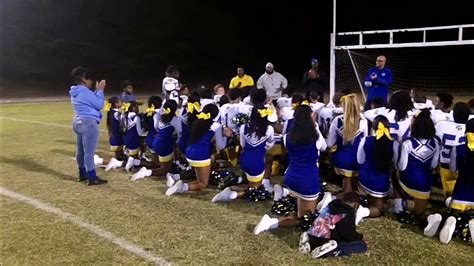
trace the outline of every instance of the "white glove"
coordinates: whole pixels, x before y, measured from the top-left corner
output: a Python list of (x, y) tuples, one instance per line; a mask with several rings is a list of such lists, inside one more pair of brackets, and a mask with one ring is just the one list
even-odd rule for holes
[(372, 82), (370, 81), (365, 81), (364, 85), (367, 87), (371, 87), (372, 86)]

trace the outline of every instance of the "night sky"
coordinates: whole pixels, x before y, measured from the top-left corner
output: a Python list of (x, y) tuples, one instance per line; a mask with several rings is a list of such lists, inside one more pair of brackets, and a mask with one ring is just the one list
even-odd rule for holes
[[(87, 66), (97, 71), (101, 77), (107, 78), (113, 84), (124, 79), (131, 79), (144, 86), (150, 84), (152, 80), (162, 80), (166, 65), (177, 64), (181, 71), (181, 80), (188, 83), (210, 82), (227, 82), (235, 73), (236, 66), (241, 65), (256, 78), (263, 72), (265, 63), (269, 61), (273, 62), (277, 71), (298, 82), (309, 65), (309, 59), (314, 56), (319, 57), (323, 71), (329, 69), (329, 35), (332, 29), (332, 1), (187, 1), (67, 0), (1, 0), (0, 5), (0, 51), (1, 77), (3, 81), (57, 84), (68, 83), (70, 70), (77, 65)], [(451, 1), (440, 4), (430, 0), (413, 7), (414, 1), (346, 1), (338, 0), (337, 31), (350, 31), (450, 25), (474, 23), (473, 11), (460, 1)]]

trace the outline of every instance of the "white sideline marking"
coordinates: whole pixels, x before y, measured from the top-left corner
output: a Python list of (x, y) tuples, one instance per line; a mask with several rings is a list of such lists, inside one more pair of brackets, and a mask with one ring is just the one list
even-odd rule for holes
[(53, 207), (36, 199), (28, 197), (12, 191), (0, 186), (0, 194), (15, 200), (25, 203), (43, 211), (56, 215), (62, 220), (72, 223), (91, 232), (96, 235), (109, 241), (115, 244), (123, 249), (157, 265), (170, 265), (165, 259), (145, 250), (142, 248), (133, 244), (126, 240), (116, 236), (111, 233), (95, 225), (91, 224), (79, 217), (69, 213), (62, 211), (58, 208)]
[[(20, 119), (15, 118), (7, 117), (0, 116), (0, 118), (9, 120), (23, 122), (39, 124), (44, 125), (60, 127), (65, 128), (72, 129), (72, 125), (65, 125), (61, 124), (49, 123), (37, 121)], [(99, 129), (100, 132), (108, 132), (105, 130)]]

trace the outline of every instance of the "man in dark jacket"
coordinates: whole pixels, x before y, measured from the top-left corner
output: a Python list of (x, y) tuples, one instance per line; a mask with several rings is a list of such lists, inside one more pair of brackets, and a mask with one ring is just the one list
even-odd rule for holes
[(300, 252), (307, 253), (311, 250), (311, 256), (314, 258), (334, 256), (346, 256), (355, 253), (362, 253), (367, 251), (367, 244), (363, 239), (363, 235), (357, 232), (355, 223), (356, 215), (357, 208), (358, 210), (360, 198), (357, 193), (352, 192), (345, 195), (342, 200), (337, 199), (328, 204), (328, 206), (321, 210), (320, 214), (315, 220), (312, 227), (306, 232), (302, 234), (300, 241)]

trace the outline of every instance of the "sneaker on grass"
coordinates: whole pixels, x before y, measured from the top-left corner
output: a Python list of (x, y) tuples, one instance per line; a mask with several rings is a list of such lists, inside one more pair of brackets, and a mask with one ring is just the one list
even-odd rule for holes
[(176, 181), (180, 180), (180, 174), (176, 174), (168, 173), (166, 175), (166, 186), (169, 187), (170, 187), (174, 185)]
[(105, 172), (106, 171), (114, 170), (122, 166), (123, 165), (123, 161), (120, 161), (115, 158), (111, 158), (109, 162), (105, 168)]
[(257, 235), (265, 231), (272, 229), (277, 228), (278, 224), (278, 219), (274, 218), (271, 218), (269, 215), (265, 214), (261, 219), (259, 223), (255, 226), (253, 233), (256, 235)]
[(237, 198), (237, 192), (233, 191), (228, 187), (226, 188), (212, 198), (211, 202), (215, 203), (220, 202), (226, 202), (231, 201)]
[(446, 221), (441, 231), (439, 236), (440, 238), (440, 242), (445, 243), (443, 244), (448, 244), (451, 240), (456, 227), (456, 218), (452, 216), (450, 216)]
[(361, 222), (363, 218), (368, 217), (370, 215), (370, 211), (369, 209), (365, 207), (359, 206), (358, 211), (357, 209), (355, 223), (357, 225)]
[(183, 187), (184, 187), (184, 183), (180, 180), (178, 180), (175, 184), (167, 189), (165, 193), (166, 196), (170, 196), (173, 195), (177, 193), (182, 193)]
[(105, 159), (101, 158), (96, 154), (95, 153), (93, 158), (94, 160), (94, 164), (97, 166), (102, 165), (104, 160)]
[(428, 237), (432, 237), (435, 236), (439, 228), (440, 224), (442, 220), (442, 216), (438, 213), (436, 213), (428, 216), (427, 219), (428, 224), (424, 229), (424, 235)]
[[(337, 242), (334, 240), (329, 240), (329, 241), (321, 246), (317, 247), (311, 252), (311, 256), (314, 258), (319, 258), (327, 254), (331, 256), (336, 256), (339, 254), (336, 252), (332, 252), (333, 251), (337, 248)], [(331, 252), (333, 253), (329, 254)]]
[(311, 246), (310, 246), (308, 234), (307, 232), (303, 232), (300, 237), (299, 243), (299, 247), (298, 249), (301, 254), (309, 254), (311, 250)]
[(152, 172), (153, 171), (148, 169), (145, 167), (141, 167), (139, 171), (131, 176), (130, 180), (132, 181), (136, 181), (144, 178), (147, 177), (151, 176)]

